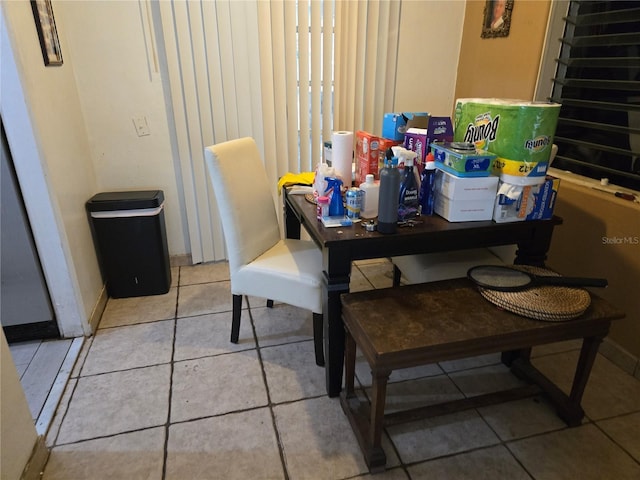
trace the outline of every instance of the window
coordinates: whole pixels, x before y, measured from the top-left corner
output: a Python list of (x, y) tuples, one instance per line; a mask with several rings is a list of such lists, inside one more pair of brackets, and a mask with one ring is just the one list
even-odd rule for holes
[(562, 105), (554, 142), (558, 145), (558, 154), (553, 166), (595, 179), (608, 178), (611, 183), (640, 191), (640, 1), (570, 1), (565, 26), (550, 100), (563, 104)]

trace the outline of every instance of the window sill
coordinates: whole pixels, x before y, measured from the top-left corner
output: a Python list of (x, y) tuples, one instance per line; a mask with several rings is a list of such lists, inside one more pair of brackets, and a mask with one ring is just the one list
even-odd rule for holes
[(640, 192), (610, 184), (603, 185), (597, 180), (562, 170), (551, 167), (548, 170), (548, 174), (564, 181), (598, 191), (600, 193), (608, 193), (613, 196), (616, 192), (620, 192), (633, 194), (636, 198), (635, 202), (614, 197), (612, 198), (625, 202), (633, 203), (636, 205), (640, 205)]

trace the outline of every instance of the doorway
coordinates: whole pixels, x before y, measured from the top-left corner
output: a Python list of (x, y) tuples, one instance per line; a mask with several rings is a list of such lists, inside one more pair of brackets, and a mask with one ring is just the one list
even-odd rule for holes
[(61, 338), (50, 298), (19, 186), (3, 124), (0, 121), (1, 139), (1, 153), (0, 190), (1, 196), (0, 229), (1, 233), (0, 246), (1, 253), (0, 286), (0, 320), (8, 343), (53, 338)]

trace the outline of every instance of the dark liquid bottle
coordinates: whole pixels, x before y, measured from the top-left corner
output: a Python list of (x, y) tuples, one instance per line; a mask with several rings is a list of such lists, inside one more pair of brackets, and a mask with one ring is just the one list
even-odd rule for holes
[(414, 172), (413, 162), (413, 158), (407, 158), (405, 161), (404, 175), (400, 187), (399, 196), (398, 221), (404, 221), (415, 218), (418, 214), (419, 206), (419, 197), (418, 186)]
[(378, 213), (378, 226), (377, 228), (380, 233), (387, 234), (395, 233), (397, 228), (398, 214), (398, 206), (400, 183), (400, 175), (397, 168), (393, 167), (393, 151), (389, 148), (386, 154), (386, 159), (384, 168), (380, 172), (380, 183)]

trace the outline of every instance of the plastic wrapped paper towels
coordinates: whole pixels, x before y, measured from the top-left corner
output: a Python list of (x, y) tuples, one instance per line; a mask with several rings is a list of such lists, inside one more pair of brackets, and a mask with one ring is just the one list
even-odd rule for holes
[(539, 183), (544, 181), (551, 152), (561, 104), (502, 99), (465, 98), (457, 100), (454, 117), (455, 124), (454, 133), (454, 142), (472, 142), (478, 147), (498, 155), (493, 167), (493, 173), (500, 176), (507, 175), (502, 180), (513, 180), (513, 177), (540, 177)]

